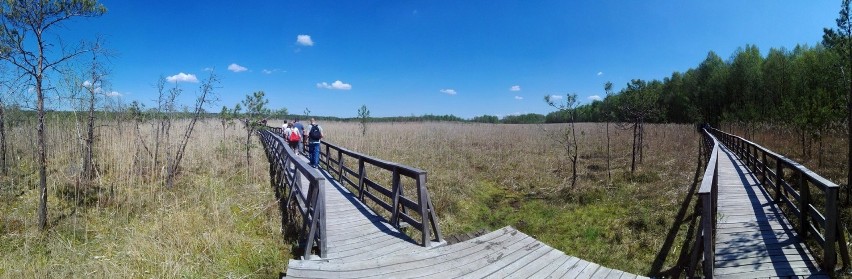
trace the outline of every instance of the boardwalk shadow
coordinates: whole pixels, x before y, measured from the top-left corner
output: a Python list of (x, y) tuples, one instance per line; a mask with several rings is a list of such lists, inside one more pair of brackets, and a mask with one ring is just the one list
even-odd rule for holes
[[(771, 255), (770, 245), (777, 250), (781, 247), (792, 248), (800, 255), (807, 253), (802, 243), (794, 233), (794, 229), (777, 206), (771, 202), (772, 198), (759, 182), (759, 180), (752, 171), (745, 167), (742, 161), (735, 157), (731, 151), (724, 147), (720, 150), (725, 154), (720, 154), (720, 160), (731, 160), (741, 185), (735, 185), (730, 187), (742, 187), (746, 193), (749, 204), (744, 205), (743, 211), (749, 208), (754, 214), (754, 222), (743, 222), (744, 232), (727, 234), (727, 238), (721, 241), (717, 234), (717, 259), (726, 260), (732, 260), (745, 253), (753, 254), (752, 264), (748, 264), (752, 270), (764, 269), (766, 263), (758, 260), (769, 258), (773, 270), (780, 271), (794, 271), (786, 256)], [(811, 261), (806, 261), (809, 270), (819, 270)], [(770, 222), (779, 226), (781, 228), (770, 228)], [(769, 202), (762, 203), (760, 197)], [(720, 216), (722, 220), (731, 216)], [(784, 235), (784, 240), (778, 237)], [(774, 213), (768, 214), (767, 210)], [(777, 232), (783, 232), (780, 236)], [(740, 268), (749, 269), (744, 266)]]
[[(696, 156), (697, 160), (693, 181), (684, 197), (674, 221), (669, 229), (663, 244), (657, 254), (649, 272), (649, 276), (669, 278), (681, 278), (688, 264), (689, 256), (695, 235), (695, 230), (697, 222), (696, 214), (698, 207), (697, 199), (694, 196), (697, 188), (700, 183), (700, 178), (703, 170), (702, 165), (707, 165), (703, 156)], [(665, 270), (662, 269), (672, 250), (674, 244), (684, 223), (689, 223), (688, 228), (675, 265)], [(689, 210), (693, 200), (696, 200), (693, 210)], [(699, 140), (699, 154), (702, 150), (702, 142)]]

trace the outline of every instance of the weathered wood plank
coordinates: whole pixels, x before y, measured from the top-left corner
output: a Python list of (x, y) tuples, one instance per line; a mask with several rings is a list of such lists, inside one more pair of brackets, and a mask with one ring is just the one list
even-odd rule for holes
[[(548, 276), (565, 263), (574, 258), (566, 255), (561, 251), (555, 249), (539, 261), (517, 273), (518, 277), (533, 278), (543, 278)], [(546, 264), (541, 265), (542, 261)]]
[[(560, 264), (568, 260), (569, 257), (560, 251), (552, 248), (544, 255), (537, 259), (532, 261), (526, 265), (523, 266), (508, 274), (508, 276), (519, 278), (536, 278), (532, 275), (543, 270), (550, 265), (554, 265), (554, 267), (550, 269), (551, 272)], [(507, 268), (502, 271), (505, 271), (511, 270)]]
[(537, 261), (542, 257), (555, 249), (539, 242), (533, 248), (520, 250), (506, 255), (490, 263), (463, 276), (468, 277), (479, 277), (502, 278), (512, 277), (517, 279), (517, 276), (511, 276), (512, 274), (528, 265)]

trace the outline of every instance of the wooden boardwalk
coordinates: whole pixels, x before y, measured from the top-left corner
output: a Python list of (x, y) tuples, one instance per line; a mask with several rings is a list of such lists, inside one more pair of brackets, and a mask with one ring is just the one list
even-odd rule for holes
[(797, 235), (793, 226), (783, 214), (778, 206), (760, 183), (757, 177), (728, 149), (722, 146), (718, 155), (718, 207), (717, 216), (714, 270), (715, 278), (749, 278), (805, 276), (811, 278), (826, 277), (802, 241)]
[(290, 260), (286, 274), (286, 278), (645, 278), (636, 275), (604, 267), (563, 253), (509, 226), (457, 244), (434, 243), (429, 247), (424, 247), (395, 228), (382, 217), (366, 206), (350, 191), (333, 178), (327, 171), (321, 171), (326, 178), (327, 232), (327, 254), (325, 258), (298, 259)]

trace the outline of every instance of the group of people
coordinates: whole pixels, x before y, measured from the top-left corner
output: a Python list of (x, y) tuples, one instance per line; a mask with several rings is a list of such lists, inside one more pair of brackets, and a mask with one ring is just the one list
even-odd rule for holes
[(300, 123), (298, 117), (292, 122), (288, 121), (282, 125), (283, 131), (282, 136), (288, 143), (295, 153), (303, 155), (304, 145), (307, 144), (309, 151), (310, 164), (313, 168), (317, 168), (319, 166), (320, 144), (321, 140), (324, 136), (322, 128), (313, 117), (310, 120), (310, 126), (306, 128)]

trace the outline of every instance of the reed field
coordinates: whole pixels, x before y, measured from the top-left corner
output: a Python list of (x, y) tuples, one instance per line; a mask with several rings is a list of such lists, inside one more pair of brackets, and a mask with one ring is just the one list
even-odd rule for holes
[[(49, 193), (49, 232), (39, 232), (37, 224), (37, 181), (32, 123), (23, 123), (10, 130), (11, 170), (0, 190), (0, 277), (13, 278), (31, 277), (156, 278), (193, 277), (272, 278), (286, 269), (287, 260), (293, 257), (294, 237), (281, 235), (280, 216), (269, 184), (267, 162), (258, 141), (253, 138), (252, 163), (247, 172), (244, 147), (245, 131), (238, 125), (223, 130), (217, 119), (200, 122), (192, 136), (178, 181), (173, 189), (164, 187), (138, 138), (145, 138), (150, 146), (153, 131), (151, 123), (142, 123), (138, 136), (132, 122), (111, 120), (99, 124), (95, 158), (98, 171), (95, 181), (83, 186), (75, 178), (80, 166), (80, 143), (75, 122), (54, 117), (48, 119)], [(563, 135), (566, 124), (524, 125), (431, 122), (419, 123), (370, 123), (363, 137), (358, 122), (323, 122), (326, 140), (363, 153), (428, 171), (428, 188), (439, 217), (444, 235), (512, 226), (568, 254), (614, 268), (645, 275), (677, 276), (697, 228), (694, 213), (696, 184), (705, 167), (699, 155), (699, 136), (692, 125), (646, 125), (644, 159), (635, 173), (630, 174), (631, 131), (610, 126), (612, 182), (607, 177), (605, 124), (577, 124), (579, 152), (578, 183), (570, 188), (570, 162), (554, 137)], [(182, 134), (180, 122), (172, 135)], [(280, 125), (281, 121), (270, 121), (270, 125)]]

